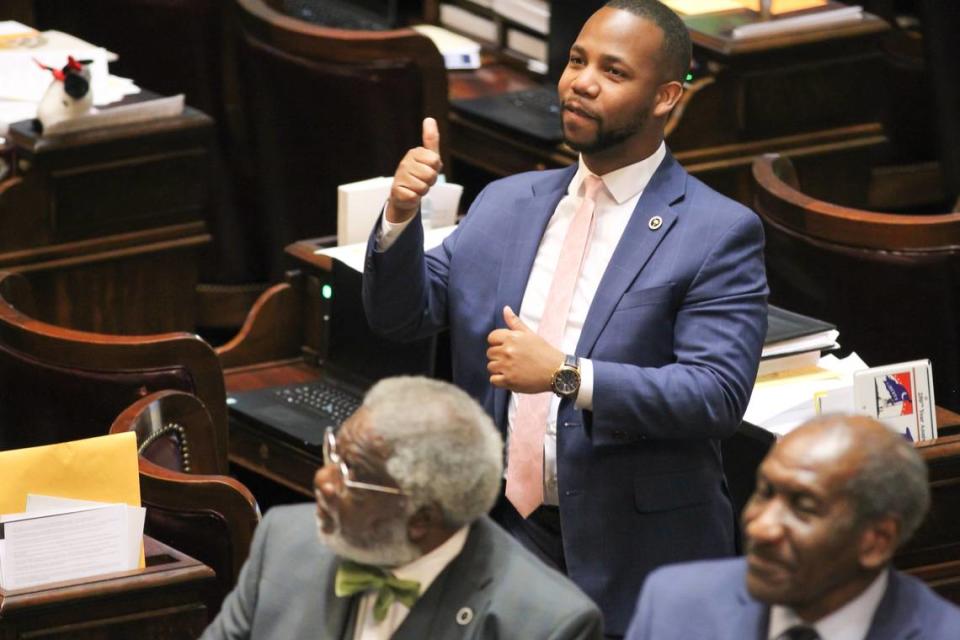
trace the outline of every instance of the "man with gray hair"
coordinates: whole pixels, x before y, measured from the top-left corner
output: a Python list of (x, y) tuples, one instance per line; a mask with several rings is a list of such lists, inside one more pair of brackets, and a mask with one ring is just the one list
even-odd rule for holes
[(653, 572), (645, 583), (627, 640), (678, 640), (691, 638), (725, 640), (892, 640), (900, 639), (951, 640), (960, 637), (960, 610), (937, 595), (919, 581), (889, 568), (894, 551), (915, 533), (930, 506), (926, 465), (912, 444), (877, 421), (864, 417), (831, 416), (811, 421), (791, 432), (775, 445), (759, 468), (756, 491), (743, 511), (747, 558), (677, 565)]
[(444, 638), (509, 639), (601, 639), (601, 614), (595, 605), (561, 574), (545, 566), (485, 516), (498, 495), (502, 472), (502, 440), (490, 418), (466, 393), (447, 383), (423, 378), (402, 377), (383, 380), (368, 391), (362, 406), (335, 432), (328, 430), (324, 445), (324, 463), (315, 476), (316, 504), (272, 508), (257, 529), (250, 555), (233, 590), (203, 639), (260, 639), (295, 638), (359, 640)]

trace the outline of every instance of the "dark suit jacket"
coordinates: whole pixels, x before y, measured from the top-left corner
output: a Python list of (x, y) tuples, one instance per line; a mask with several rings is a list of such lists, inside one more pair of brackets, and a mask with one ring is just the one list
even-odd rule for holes
[[(561, 403), (557, 423), (558, 478), (565, 559), (570, 577), (602, 607), (608, 633), (623, 634), (644, 576), (661, 564), (733, 554), (735, 522), (723, 479), (718, 440), (734, 433), (749, 400), (766, 329), (766, 288), (762, 227), (756, 215), (689, 176), (668, 153), (640, 198), (596, 292), (575, 352), (592, 360), (594, 370), (593, 411), (578, 411), (570, 400)], [(374, 252), (372, 237), (364, 272), (364, 302), (370, 324), (377, 332), (400, 339), (417, 338), (449, 326), (454, 381), (482, 403), (502, 430), (506, 429), (508, 392), (489, 385), (486, 353), (488, 332), (503, 326), (502, 307), (519, 308), (542, 234), (577, 167), (523, 174), (492, 183), (479, 195), (457, 230), (438, 248), (423, 256), (421, 224), (415, 220), (386, 252)]]
[[(522, 639), (595, 640), (601, 639), (601, 616), (595, 605), (564, 576), (546, 567), (486, 517), (473, 524), (462, 552), (451, 562), (422, 595), (392, 638), (396, 640), (450, 639), (518, 640)], [(271, 508), (257, 529), (249, 558), (242, 570), (236, 588), (227, 597), (219, 614), (201, 638), (205, 640), (247, 639), (260, 640), (306, 639), (317, 640), (352, 640), (352, 635), (345, 636), (354, 598), (339, 598), (334, 593), (334, 578), (339, 562), (317, 539), (314, 504)], [(458, 612), (467, 607), (473, 612), (472, 620), (463, 626), (457, 622)]]
[[(746, 563), (743, 558), (728, 560), (688, 563), (663, 568), (651, 574), (644, 585), (626, 640), (765, 640), (768, 626), (769, 607), (753, 599), (745, 588)], [(955, 640), (960, 637), (960, 609), (940, 597), (915, 578), (890, 570), (888, 586), (871, 624), (866, 640)]]

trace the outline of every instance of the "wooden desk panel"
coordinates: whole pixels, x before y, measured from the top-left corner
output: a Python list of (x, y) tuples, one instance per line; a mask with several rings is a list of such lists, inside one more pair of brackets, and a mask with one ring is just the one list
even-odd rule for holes
[(133, 638), (140, 640), (191, 640), (197, 638), (208, 622), (205, 595), (214, 578), (213, 571), (201, 563), (145, 535), (144, 541), (147, 565), (144, 569), (18, 590), (0, 590), (0, 640), (35, 638), (82, 640), (122, 640)]
[(209, 186), (213, 125), (209, 117), (188, 107), (180, 116), (109, 128), (40, 138), (25, 121), (10, 127), (16, 161), (16, 175), (0, 183), (0, 270), (24, 273), (33, 287), (39, 319), (62, 326), (106, 333), (141, 334), (194, 329), (195, 294), (200, 253), (212, 239), (205, 229), (212, 199)]

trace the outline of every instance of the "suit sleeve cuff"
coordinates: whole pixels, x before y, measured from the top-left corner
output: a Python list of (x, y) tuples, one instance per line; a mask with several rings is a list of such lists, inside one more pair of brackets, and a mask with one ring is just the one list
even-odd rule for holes
[(377, 241), (375, 250), (379, 252), (384, 252), (388, 250), (416, 216), (413, 216), (409, 219), (400, 223), (392, 223), (387, 220), (385, 216), (385, 204), (382, 213), (381, 211), (379, 230), (377, 236)]
[(581, 378), (580, 387), (575, 403), (576, 408), (586, 410), (592, 411), (593, 385), (593, 366), (590, 359), (580, 358), (580, 374)]

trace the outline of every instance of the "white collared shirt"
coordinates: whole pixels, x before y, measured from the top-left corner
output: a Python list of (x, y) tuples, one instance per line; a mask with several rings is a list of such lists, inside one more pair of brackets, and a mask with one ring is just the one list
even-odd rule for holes
[[(560, 345), (553, 345), (566, 354), (574, 354), (588, 312), (605, 271), (643, 191), (666, 155), (666, 146), (662, 141), (656, 151), (645, 159), (600, 176), (605, 186), (596, 197), (595, 226), (588, 252), (583, 261)], [(582, 198), (581, 188), (585, 175), (590, 173), (581, 156), (576, 173), (548, 223), (536, 254), (518, 315), (531, 330), (537, 331), (566, 233)], [(548, 416), (544, 446), (544, 502), (556, 506), (559, 502), (557, 484), (556, 447), (556, 420), (560, 399), (554, 395)], [(592, 362), (581, 357), (581, 386), (575, 403), (577, 408), (592, 410), (593, 382)], [(377, 251), (386, 251), (409, 223), (391, 224), (382, 216)], [(508, 411), (508, 438), (512, 428), (517, 406), (517, 394), (511, 394)]]
[[(465, 544), (469, 531), (469, 525), (461, 528), (443, 543), (428, 553), (408, 564), (390, 570), (397, 578), (420, 582), (420, 593), (421, 597), (440, 573), (459, 555)], [(409, 609), (404, 605), (396, 601), (392, 604), (383, 620), (379, 622), (374, 619), (373, 611), (377, 593), (372, 591), (362, 596), (359, 602), (354, 635), (354, 640), (388, 640), (403, 622), (409, 613)]]
[[(666, 146), (662, 142), (657, 150), (646, 159), (601, 176), (605, 188), (597, 194), (594, 232), (577, 281), (561, 343), (555, 346), (566, 354), (574, 354), (588, 312), (605, 271), (644, 189), (666, 155)], [(537, 331), (567, 230), (582, 199), (582, 183), (589, 170), (580, 158), (578, 169), (569, 186), (567, 194), (559, 203), (544, 232), (528, 279), (519, 313), (520, 318), (532, 331)], [(548, 417), (544, 447), (544, 500), (546, 504), (559, 505), (556, 454), (556, 421), (560, 398), (553, 395)], [(593, 391), (593, 364), (587, 359), (581, 358), (581, 386), (575, 403), (577, 408), (591, 410)], [(508, 438), (516, 415), (518, 395), (511, 393), (508, 412)]]
[(771, 607), (768, 634), (768, 640), (775, 640), (787, 630), (796, 625), (806, 624), (815, 628), (820, 637), (826, 640), (865, 640), (877, 608), (886, 590), (889, 578), (888, 571), (884, 569), (861, 594), (837, 610), (812, 624), (804, 623), (795, 612), (784, 606), (775, 605)]

